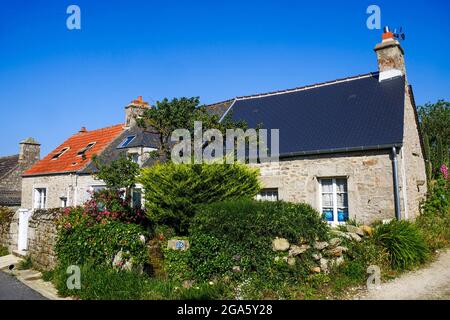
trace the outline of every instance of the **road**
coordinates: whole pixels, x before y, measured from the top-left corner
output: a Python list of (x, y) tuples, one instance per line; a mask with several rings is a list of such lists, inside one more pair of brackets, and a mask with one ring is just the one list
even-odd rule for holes
[(440, 253), (436, 260), (429, 265), (418, 270), (406, 273), (391, 281), (382, 284), (380, 289), (376, 290), (366, 291), (358, 296), (356, 299), (373, 300), (450, 300), (450, 249)]
[(34, 291), (12, 276), (3, 272), (0, 272), (0, 300), (47, 300), (43, 296), (38, 293)]

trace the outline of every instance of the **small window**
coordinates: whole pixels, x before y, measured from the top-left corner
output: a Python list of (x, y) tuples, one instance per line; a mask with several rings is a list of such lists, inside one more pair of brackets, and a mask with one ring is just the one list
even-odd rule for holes
[(84, 148), (78, 151), (77, 155), (80, 156), (82, 156), (88, 151), (95, 145), (95, 142), (92, 142), (90, 143)]
[(47, 201), (46, 192), (46, 188), (37, 188), (35, 189), (34, 190), (34, 209), (45, 209), (46, 207), (46, 199)]
[(256, 199), (262, 201), (278, 201), (278, 189), (274, 189), (263, 189), (257, 194)]
[(321, 193), (321, 208), (323, 219), (331, 223), (337, 224), (346, 222), (349, 218), (348, 207), (348, 202), (347, 179), (343, 178), (326, 178), (320, 179)]
[(61, 206), (62, 208), (66, 208), (67, 207), (67, 203), (68, 203), (67, 197), (60, 197), (61, 202)]
[(120, 148), (124, 148), (128, 146), (135, 138), (136, 137), (134, 134), (133, 136), (129, 136), (122, 141), (122, 143), (117, 147)]
[(134, 188), (132, 191), (132, 207), (135, 208), (140, 208), (142, 205), (142, 190), (139, 188)]
[(62, 156), (62, 155), (71, 148), (68, 147), (66, 147), (60, 150), (60, 151), (56, 153), (52, 156), (51, 160), (55, 160)]
[(131, 160), (135, 163), (139, 164), (140, 157), (138, 153), (130, 153), (129, 155)]

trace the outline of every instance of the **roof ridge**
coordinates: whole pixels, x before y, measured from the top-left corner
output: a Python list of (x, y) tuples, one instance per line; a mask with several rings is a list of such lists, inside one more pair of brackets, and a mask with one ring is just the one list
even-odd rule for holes
[(1, 156), (0, 155), (0, 160), (11, 158), (19, 157), (21, 155), (17, 154), (13, 154), (15, 155)]
[(339, 78), (334, 80), (322, 82), (317, 83), (289, 89), (280, 90), (264, 93), (255, 94), (243, 96), (239, 96), (235, 98), (237, 100), (243, 100), (263, 97), (282, 94), (296, 92), (331, 85), (342, 83), (348, 81), (357, 80), (359, 79), (377, 75), (380, 72), (369, 72), (369, 73), (343, 78)]
[[(124, 126), (124, 123), (119, 123), (121, 124), (112, 125), (96, 129), (91, 130), (87, 130), (87, 131), (83, 133), (90, 133), (99, 131), (103, 130), (107, 130), (113, 128), (121, 126)], [(76, 132), (79, 133), (81, 132)]]

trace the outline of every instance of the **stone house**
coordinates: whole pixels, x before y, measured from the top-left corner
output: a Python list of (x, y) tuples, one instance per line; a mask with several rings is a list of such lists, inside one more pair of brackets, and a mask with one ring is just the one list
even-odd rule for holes
[[(44, 268), (50, 268), (54, 266), (55, 260), (53, 249), (56, 235), (56, 228), (53, 222), (54, 218), (50, 212), (39, 210), (81, 205), (90, 198), (90, 192), (100, 189), (105, 188), (105, 183), (92, 175), (97, 171), (92, 159), (95, 154), (103, 162), (109, 162), (118, 158), (123, 154), (129, 154), (133, 160), (141, 166), (147, 166), (153, 163), (151, 152), (156, 150), (156, 136), (138, 127), (135, 118), (141, 114), (150, 105), (139, 97), (125, 107), (125, 123), (90, 131), (83, 127), (46, 156), (23, 172), (21, 189), (22, 195), (20, 206), (9, 225), (0, 229), (0, 244), (7, 246), (9, 250), (21, 255), (30, 254), (36, 264)], [(143, 201), (139, 185), (133, 191), (133, 205), (141, 205)]]
[(130, 155), (134, 161), (142, 166), (153, 161), (149, 154), (155, 150), (156, 138), (153, 134), (146, 132), (137, 126), (135, 119), (145, 108), (149, 107), (147, 102), (142, 101), (142, 97), (132, 101), (125, 109), (125, 124), (121, 124), (90, 131), (83, 127), (40, 161), (23, 173), (22, 197), (21, 208), (29, 210), (54, 208), (81, 205), (90, 197), (89, 192), (105, 187), (104, 182), (95, 178), (92, 174), (97, 170), (91, 158), (95, 155), (103, 162), (108, 162), (118, 158), (125, 153)]
[(7, 207), (14, 211), (20, 207), (21, 203), (22, 177), (23, 172), (27, 170), (40, 159), (40, 144), (32, 138), (28, 138), (20, 142), (20, 150), (19, 154), (5, 157), (0, 157), (0, 207)]
[(279, 129), (279, 162), (255, 164), (261, 171), (261, 178), (264, 188), (257, 198), (264, 200), (284, 200), (294, 202), (307, 202), (317, 209), (330, 224), (339, 224), (351, 219), (366, 223), (393, 218), (412, 219), (419, 214), (419, 206), (427, 191), (424, 155), (413, 91), (407, 80), (403, 49), (392, 33), (385, 29), (382, 40), (375, 48), (379, 71), (372, 73), (286, 90), (241, 97), (211, 105), (212, 110), (223, 117), (228, 114), (235, 120), (245, 120), (250, 127), (262, 126), (267, 129)]

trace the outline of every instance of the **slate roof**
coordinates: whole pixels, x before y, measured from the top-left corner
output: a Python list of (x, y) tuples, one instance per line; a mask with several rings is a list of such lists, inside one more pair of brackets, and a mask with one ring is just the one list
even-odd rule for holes
[[(92, 155), (98, 155), (113, 141), (124, 131), (123, 124), (90, 131), (81, 132), (81, 131), (73, 135), (44, 158), (36, 163), (28, 170), (24, 172), (23, 176), (32, 175), (37, 175), (61, 173), (77, 172), (85, 168), (91, 161)], [(79, 151), (87, 146), (90, 142), (95, 142), (94, 146), (86, 152), (84, 157), (77, 154)], [(52, 159), (52, 157), (63, 149), (68, 147), (70, 149), (64, 153), (57, 159)]]
[(1, 178), (6, 175), (6, 174), (12, 170), (17, 166), (18, 166), (19, 156), (20, 155), (14, 155), (10, 156), (0, 157), (0, 178)]
[(405, 87), (405, 77), (398, 77), (378, 82), (378, 73), (367, 74), (304, 87), (281, 91), (236, 98), (227, 111), (235, 121), (245, 120), (250, 128), (260, 126), (267, 129), (279, 129), (280, 147), (280, 156), (292, 156), (297, 155), (387, 148), (393, 146), (401, 146), (403, 139), (403, 122)]
[[(108, 163), (119, 158), (121, 154), (126, 153), (128, 149), (133, 148), (143, 147), (158, 148), (158, 136), (137, 126), (135, 126), (123, 131), (115, 140), (106, 147), (99, 157), (100, 160), (105, 163)], [(96, 167), (92, 162), (85, 168), (79, 172), (89, 174), (97, 171)], [(126, 148), (119, 148), (123, 141), (130, 136), (136, 136), (132, 141)], [(153, 163), (152, 159), (150, 159), (145, 163), (143, 165), (144, 167), (149, 166)]]

